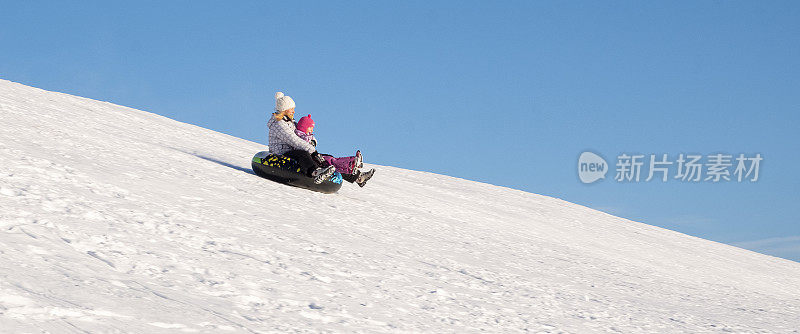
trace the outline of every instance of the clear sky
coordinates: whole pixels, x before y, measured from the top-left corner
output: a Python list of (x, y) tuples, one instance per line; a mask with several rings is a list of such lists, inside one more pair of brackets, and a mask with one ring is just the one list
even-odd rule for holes
[[(800, 1), (499, 1), (455, 1), (241, 2), (166, 1), (150, 2), (45, 2), (4, 2), (0, 11), (0, 78), (38, 87), (133, 107), (265, 144), (267, 115), (274, 106), (274, 93), (279, 90), (296, 99), (298, 115), (313, 114), (321, 151), (339, 155), (362, 149), (368, 162), (450, 175), (557, 197), (641, 222), (800, 261), (800, 186), (797, 170), (800, 165)], [(758, 182), (616, 182), (613, 169), (604, 180), (585, 186), (577, 177), (577, 157), (586, 149), (600, 154), (613, 166), (619, 153), (670, 154), (672, 161), (679, 154), (760, 154), (764, 157)], [(247, 165), (250, 156), (229, 163)]]

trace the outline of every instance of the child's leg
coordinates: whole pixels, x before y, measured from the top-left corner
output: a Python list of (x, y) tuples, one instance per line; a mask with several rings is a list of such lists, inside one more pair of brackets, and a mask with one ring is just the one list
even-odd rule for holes
[(342, 174), (354, 174), (354, 168), (353, 168), (355, 157), (349, 156), (351, 157), (339, 157), (339, 158), (328, 156), (323, 156), (324, 159), (330, 164), (336, 167), (336, 170)]

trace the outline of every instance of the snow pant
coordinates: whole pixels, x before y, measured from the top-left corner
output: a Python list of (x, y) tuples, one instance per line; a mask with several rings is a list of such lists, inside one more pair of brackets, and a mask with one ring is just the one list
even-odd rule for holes
[(356, 158), (355, 156), (341, 157), (335, 157), (328, 155), (321, 155), (329, 164), (334, 166), (339, 173), (344, 175), (347, 174), (354, 174), (355, 170), (354, 169), (354, 163)]
[(290, 158), (298, 162), (306, 175), (310, 177), (314, 170), (320, 167), (317, 164), (312, 157), (310, 153), (304, 150), (294, 150), (283, 153), (282, 155)]

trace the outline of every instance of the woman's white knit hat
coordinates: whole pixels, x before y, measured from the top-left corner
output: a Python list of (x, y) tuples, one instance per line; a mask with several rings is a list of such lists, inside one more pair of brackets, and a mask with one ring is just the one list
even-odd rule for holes
[(295, 108), (295, 103), (291, 97), (287, 96), (286, 96), (281, 92), (277, 92), (275, 95), (276, 101), (276, 105), (275, 110), (279, 112), (281, 112), (290, 109)]

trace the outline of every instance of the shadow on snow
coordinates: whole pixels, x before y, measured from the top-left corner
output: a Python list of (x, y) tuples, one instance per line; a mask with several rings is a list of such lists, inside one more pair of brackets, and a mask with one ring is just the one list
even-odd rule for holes
[(193, 156), (212, 162), (216, 163), (223, 166), (244, 172), (252, 175), (256, 175), (252, 169), (248, 168), (241, 167), (224, 161), (219, 160), (215, 158), (201, 155), (197, 154), (192, 154)]

